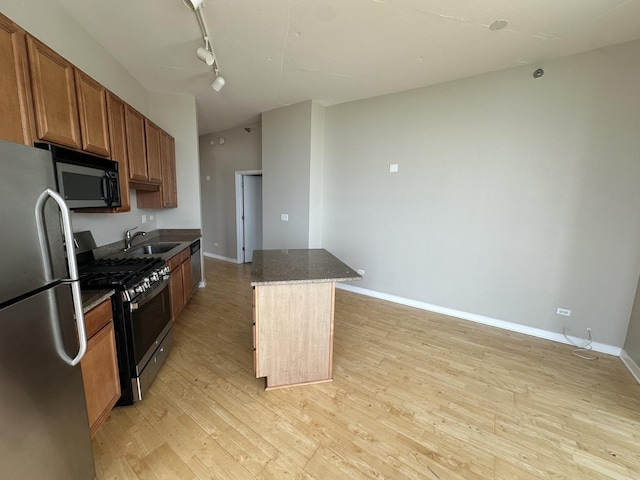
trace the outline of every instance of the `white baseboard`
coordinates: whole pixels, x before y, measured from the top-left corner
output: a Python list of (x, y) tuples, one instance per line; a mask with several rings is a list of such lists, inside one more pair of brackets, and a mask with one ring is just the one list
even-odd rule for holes
[(625, 366), (634, 377), (640, 385), (640, 366), (638, 366), (632, 358), (628, 355), (624, 349), (622, 349), (620, 354), (620, 358)]
[(230, 258), (211, 253), (206, 252), (202, 252), (204, 256), (216, 259), (233, 263), (238, 264), (238, 260), (234, 258)]
[[(341, 289), (391, 302), (453, 317), (516, 332), (565, 344), (571, 344), (562, 334), (541, 329), (475, 314), (452, 309), (389, 294), (382, 293), (371, 290), (340, 283), (336, 283), (336, 287)], [(592, 342), (592, 349), (595, 351), (616, 356), (620, 356), (622, 348), (600, 343)]]

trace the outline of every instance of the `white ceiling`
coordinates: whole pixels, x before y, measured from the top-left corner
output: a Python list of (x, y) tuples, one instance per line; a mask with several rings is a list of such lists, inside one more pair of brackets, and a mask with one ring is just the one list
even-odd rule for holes
[[(203, 11), (221, 71), (227, 83), (218, 94), (211, 87), (213, 71), (195, 57), (196, 47), (204, 45), (195, 15), (184, 6), (182, 0), (58, 0), (147, 90), (158, 92), (191, 94), (196, 97), (200, 135), (255, 122), (261, 112), (311, 99), (328, 106), (344, 102), (416, 88), (520, 65), (531, 65), (532, 71), (546, 60), (640, 38), (640, 0), (205, 0)], [(488, 26), (496, 20), (508, 20), (504, 30), (492, 31)]]

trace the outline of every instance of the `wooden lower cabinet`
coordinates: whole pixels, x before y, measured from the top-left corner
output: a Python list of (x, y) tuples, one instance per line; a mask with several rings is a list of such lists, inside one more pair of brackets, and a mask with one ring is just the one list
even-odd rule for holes
[(111, 301), (107, 300), (85, 314), (88, 341), (87, 352), (81, 362), (81, 367), (91, 436), (93, 437), (107, 418), (121, 394)]
[(178, 315), (190, 299), (192, 294), (191, 283), (191, 267), (190, 248), (187, 247), (167, 261), (170, 272), (169, 289), (172, 315), (172, 319), (175, 321)]

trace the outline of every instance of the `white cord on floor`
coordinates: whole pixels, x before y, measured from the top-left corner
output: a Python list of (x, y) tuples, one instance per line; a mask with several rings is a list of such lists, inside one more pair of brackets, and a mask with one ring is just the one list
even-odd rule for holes
[(588, 339), (580, 339), (586, 342), (582, 345), (577, 344), (568, 336), (566, 327), (563, 327), (563, 334), (567, 341), (574, 346), (578, 348), (572, 350), (572, 354), (576, 356), (585, 360), (593, 361), (599, 358), (596, 356), (588, 356), (583, 354), (582, 352), (592, 351), (592, 347), (593, 339), (591, 329), (587, 327)]

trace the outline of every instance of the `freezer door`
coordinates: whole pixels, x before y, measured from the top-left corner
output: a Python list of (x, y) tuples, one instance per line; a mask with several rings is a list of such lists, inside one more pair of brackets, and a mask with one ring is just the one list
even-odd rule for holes
[(73, 356), (78, 349), (71, 296), (71, 286), (63, 284), (13, 304), (0, 310), (0, 462), (3, 478), (14, 479), (88, 480), (96, 478), (80, 366), (70, 366), (64, 359)]
[(0, 237), (0, 251), (4, 253), (0, 257), (0, 305), (8, 301), (69, 276), (63, 248), (63, 238), (58, 207), (52, 199), (46, 202), (44, 210), (45, 235), (49, 261), (44, 256), (41, 248), (36, 219), (36, 207), (39, 196), (48, 188), (55, 190), (53, 163), (50, 152), (43, 150), (0, 140), (0, 214), (2, 233)]

